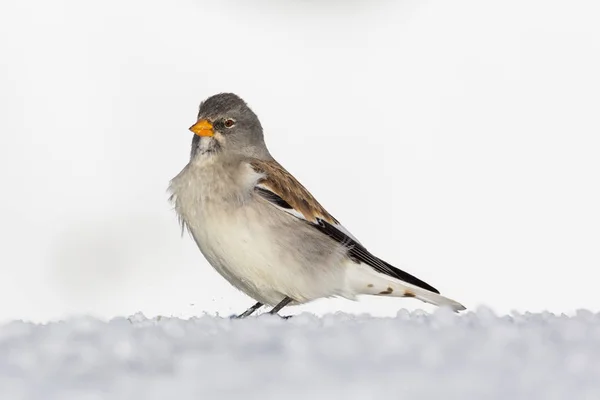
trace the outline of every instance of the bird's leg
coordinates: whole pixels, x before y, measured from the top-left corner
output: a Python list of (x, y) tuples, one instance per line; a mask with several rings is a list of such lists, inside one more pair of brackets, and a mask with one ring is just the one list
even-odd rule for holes
[(241, 319), (249, 316), (264, 305), (262, 304), (264, 303), (258, 302), (252, 306), (241, 314), (232, 318), (237, 319)]
[[(278, 303), (270, 312), (269, 310), (269, 314), (273, 315), (277, 315), (278, 312), (292, 301), (292, 300), (290, 297), (286, 296), (283, 300)], [(289, 316), (287, 317), (281, 317), (285, 319), (289, 318)]]

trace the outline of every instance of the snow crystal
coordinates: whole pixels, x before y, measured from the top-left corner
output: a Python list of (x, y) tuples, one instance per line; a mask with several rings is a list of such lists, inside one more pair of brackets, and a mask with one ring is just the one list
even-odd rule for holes
[(211, 399), (245, 398), (252, 399), (305, 399), (310, 397), (334, 399), (402, 398), (421, 399), (598, 399), (600, 394), (600, 314), (582, 311), (573, 316), (529, 313), (498, 316), (486, 308), (458, 315), (441, 309), (432, 314), (401, 311), (393, 318), (377, 318), (366, 315), (331, 314), (321, 317), (304, 313), (288, 320), (266, 315), (241, 320), (204, 316), (187, 320), (163, 317), (148, 319), (139, 314), (106, 322), (90, 318), (79, 318), (42, 325), (13, 321), (0, 328), (0, 398), (5, 399)]

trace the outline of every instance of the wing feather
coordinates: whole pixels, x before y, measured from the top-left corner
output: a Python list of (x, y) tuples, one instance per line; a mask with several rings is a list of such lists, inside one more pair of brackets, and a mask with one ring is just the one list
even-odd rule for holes
[(399, 269), (380, 259), (371, 253), (346, 229), (318, 203), (305, 187), (300, 184), (293, 176), (274, 160), (253, 160), (250, 164), (253, 169), (263, 177), (258, 180), (254, 191), (279, 209), (304, 221), (327, 236), (348, 248), (350, 258), (356, 262), (361, 262), (368, 265), (378, 272), (435, 293), (439, 295), (439, 291), (430, 285), (408, 273)]
[[(263, 178), (258, 180), (257, 189), (269, 191), (280, 199), (279, 201), (284, 201), (305, 218), (306, 220), (314, 223), (318, 217), (332, 224), (338, 223), (314, 198), (303, 185), (299, 182), (286, 170), (278, 163), (273, 160), (253, 160), (250, 164), (253, 169), (258, 173), (262, 174)], [(264, 191), (260, 193), (264, 198)]]

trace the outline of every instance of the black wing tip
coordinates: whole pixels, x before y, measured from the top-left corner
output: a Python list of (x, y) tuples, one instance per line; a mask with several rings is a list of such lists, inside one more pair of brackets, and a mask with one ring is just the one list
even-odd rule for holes
[(440, 291), (435, 288), (427, 283), (406, 272), (401, 270), (382, 260), (378, 258), (381, 262), (385, 264), (388, 268), (394, 272), (394, 275), (389, 275), (399, 279), (403, 281), (432, 292), (440, 295)]
[(436, 294), (441, 294), (438, 290), (432, 286), (410, 274), (395, 267), (375, 256), (369, 252), (366, 248), (338, 229), (329, 223), (321, 219), (317, 218), (317, 223), (312, 225), (327, 235), (334, 240), (348, 247), (349, 251), (348, 255), (356, 262), (363, 262), (373, 268), (378, 272), (400, 280), (418, 287), (427, 290)]

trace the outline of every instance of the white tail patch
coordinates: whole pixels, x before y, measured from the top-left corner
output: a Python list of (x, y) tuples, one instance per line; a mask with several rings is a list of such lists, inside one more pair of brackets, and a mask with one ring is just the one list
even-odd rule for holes
[(364, 264), (354, 264), (348, 266), (346, 276), (349, 291), (356, 295), (362, 294), (382, 296), (401, 297), (413, 297), (422, 301), (428, 303), (438, 306), (447, 306), (451, 308), (455, 311), (460, 311), (466, 309), (463, 305), (451, 299), (445, 297), (441, 295), (389, 276), (379, 273), (369, 266)]

